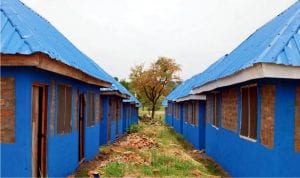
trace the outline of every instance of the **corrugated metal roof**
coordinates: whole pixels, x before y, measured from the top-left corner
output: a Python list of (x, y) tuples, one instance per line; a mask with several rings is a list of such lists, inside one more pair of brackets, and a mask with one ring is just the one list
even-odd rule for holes
[(131, 97), (129, 97), (129, 99), (122, 100), (125, 102), (135, 102), (137, 106), (137, 107), (141, 107), (142, 106), (140, 102), (133, 96), (133, 94), (128, 91), (120, 82), (116, 81), (113, 77), (108, 74), (107, 73), (109, 80), (110, 83), (111, 81), (112, 85), (110, 88), (100, 88), (100, 91), (119, 91), (123, 94), (125, 94)]
[(208, 78), (212, 71), (217, 69), (218, 64), (226, 57), (226, 55), (223, 57), (215, 63), (210, 66), (207, 68), (205, 73), (200, 73), (195, 75), (189, 79), (186, 80), (172, 91), (165, 99), (163, 102), (163, 106), (167, 106), (167, 102), (170, 101), (174, 101), (180, 98), (182, 98), (190, 95), (192, 91), (193, 88), (199, 84), (199, 80), (201, 80), (201, 78)]
[(298, 0), (295, 4), (259, 29), (234, 50), (230, 54), (226, 55), (211, 65), (203, 72), (192, 77), (181, 84), (167, 96), (163, 102), (163, 106), (167, 106), (167, 101), (172, 101), (190, 95), (193, 88), (201, 86), (209, 82), (220, 79), (252, 66), (257, 63), (270, 63), (287, 65), (292, 66), (300, 66), (300, 3)]
[(54, 27), (46, 20), (18, 0), (1, 0), (1, 53), (6, 54), (20, 54), (27, 55), (39, 52), (47, 54), (51, 58), (58, 61), (80, 70), (85, 73), (96, 78), (110, 82), (105, 71), (101, 68), (91, 59), (80, 51), (66, 38)]
[(297, 1), (296, 3), (272, 20), (260, 28), (229, 54), (216, 62), (210, 67), (202, 73), (202, 75), (197, 78), (197, 85), (194, 87), (199, 87), (209, 82), (217, 80), (228, 76), (250, 67), (258, 63), (264, 63), (281, 64), (289, 66), (300, 66), (300, 1)]

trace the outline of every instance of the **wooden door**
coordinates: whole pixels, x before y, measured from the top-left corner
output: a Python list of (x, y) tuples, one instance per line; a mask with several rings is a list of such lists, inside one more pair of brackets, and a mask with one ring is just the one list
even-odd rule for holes
[(32, 89), (32, 176), (35, 177), (46, 177), (47, 175), (47, 109), (48, 97), (47, 99), (48, 93), (48, 89), (46, 85), (38, 84), (33, 84)]
[(79, 109), (80, 107), (79, 116), (79, 161), (80, 163), (83, 159), (84, 161), (84, 126), (85, 110), (85, 99), (84, 94), (80, 94), (80, 101), (79, 106), (80, 104)]

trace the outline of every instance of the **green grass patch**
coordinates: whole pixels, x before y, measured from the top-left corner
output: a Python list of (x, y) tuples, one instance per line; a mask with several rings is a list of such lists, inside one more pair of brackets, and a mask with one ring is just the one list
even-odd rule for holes
[(130, 133), (128, 134), (132, 133), (136, 133), (141, 131), (144, 127), (144, 125), (142, 124), (134, 124), (130, 126), (127, 133)]
[(125, 172), (125, 165), (126, 164), (117, 162), (113, 162), (109, 164), (104, 168), (104, 170), (105, 176), (112, 177), (120, 177), (124, 176)]

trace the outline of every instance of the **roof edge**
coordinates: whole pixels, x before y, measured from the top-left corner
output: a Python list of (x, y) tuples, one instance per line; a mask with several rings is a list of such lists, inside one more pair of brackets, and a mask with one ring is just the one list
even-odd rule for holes
[(218, 88), (232, 85), (244, 82), (255, 79), (269, 78), (290, 79), (300, 79), (300, 66), (289, 66), (281, 64), (263, 63), (258, 63), (254, 65), (238, 72), (229, 76), (213, 81), (207, 83), (203, 85), (196, 87), (192, 89), (192, 94), (200, 94), (204, 92), (210, 91)]
[(51, 58), (46, 54), (38, 52), (33, 54), (28, 55), (18, 54), (10, 54), (0, 53), (1, 61), (1, 66), (27, 66), (34, 67), (66, 76), (71, 78), (76, 79), (89, 84), (96, 85), (100, 87), (111, 87), (111, 83), (94, 77), (89, 75), (82, 71), (66, 64), (56, 60), (54, 60)]
[(177, 102), (181, 102), (191, 100), (206, 100), (206, 96), (204, 95), (199, 95), (191, 94), (193, 95), (189, 95), (187, 96), (181, 97), (175, 100)]
[(118, 96), (122, 98), (128, 99), (129, 97), (129, 95), (121, 93), (120, 91), (116, 90), (114, 91), (102, 91), (101, 90), (100, 95), (105, 95), (105, 96), (109, 95), (113, 95)]

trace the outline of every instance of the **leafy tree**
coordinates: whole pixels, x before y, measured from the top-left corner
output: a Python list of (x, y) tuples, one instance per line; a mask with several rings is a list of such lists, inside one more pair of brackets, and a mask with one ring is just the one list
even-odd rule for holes
[(129, 91), (131, 92), (132, 91), (130, 86), (130, 82), (126, 81), (125, 79), (121, 79), (119, 82)]
[(155, 111), (158, 106), (159, 102), (163, 96), (167, 95), (174, 87), (174, 84), (175, 83), (181, 80), (177, 74), (181, 69), (180, 65), (176, 63), (174, 59), (169, 58), (165, 57), (160, 57), (151, 64), (149, 68), (145, 68), (144, 64), (137, 65), (131, 69), (130, 80), (131, 78), (131, 86), (132, 88), (138, 96), (139, 99), (144, 103), (149, 103), (151, 108), (151, 118), (154, 118)]

